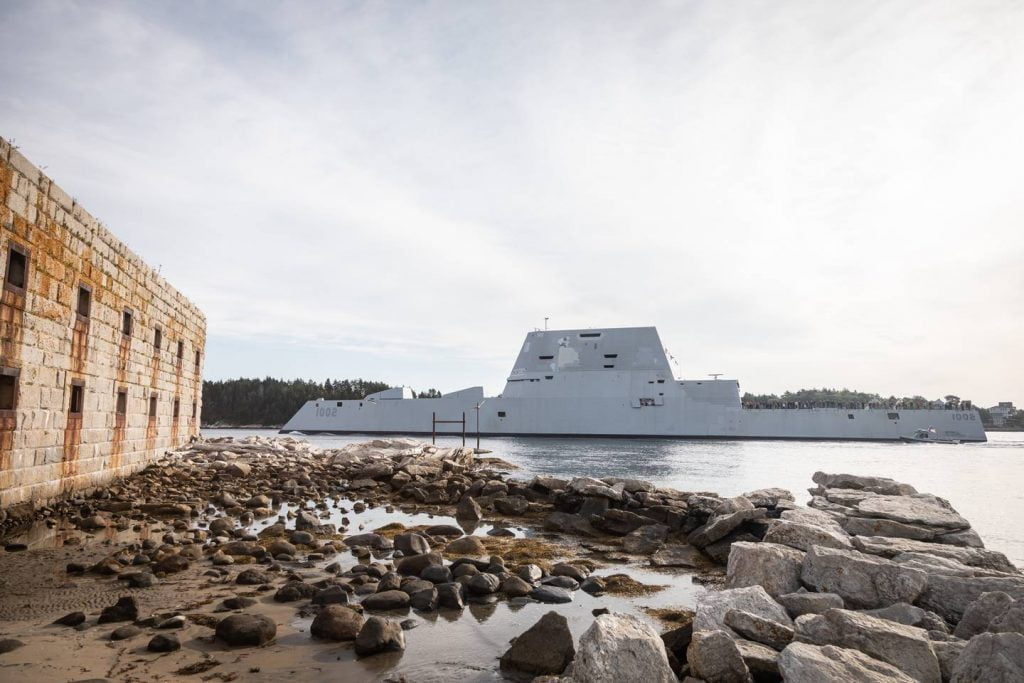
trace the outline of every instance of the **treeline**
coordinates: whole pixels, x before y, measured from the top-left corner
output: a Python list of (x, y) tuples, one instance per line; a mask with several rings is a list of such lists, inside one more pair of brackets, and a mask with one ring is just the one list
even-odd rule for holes
[(263, 379), (249, 378), (203, 382), (203, 398), (202, 421), (204, 425), (244, 425), (281, 426), (308, 400), (323, 398), (330, 400), (350, 400), (363, 398), (367, 394), (388, 389), (387, 383), (360, 379), (350, 380), (334, 380), (328, 379), (321, 383), (310, 380), (284, 380), (268, 377)]
[(742, 398), (743, 405), (754, 407), (789, 407), (834, 405), (851, 407), (863, 405), (911, 408), (923, 408), (943, 404), (958, 405), (962, 402), (955, 396), (947, 396), (942, 399), (931, 400), (919, 395), (908, 397), (900, 397), (892, 396), (885, 398), (878, 394), (846, 389), (822, 388), (813, 388), (794, 391), (787, 391), (780, 395), (772, 394), (759, 394), (745, 393)]

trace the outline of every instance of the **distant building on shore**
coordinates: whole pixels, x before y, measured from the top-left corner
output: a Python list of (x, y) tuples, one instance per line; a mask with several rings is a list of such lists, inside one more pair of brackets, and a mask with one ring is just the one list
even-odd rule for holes
[(1005, 426), (1008, 421), (1015, 416), (1017, 411), (1011, 402), (999, 402), (999, 404), (988, 409), (989, 414), (991, 418), (993, 426), (998, 427)]
[(16, 149), (0, 137), (0, 401), (0, 511), (24, 502), (39, 503), (76, 490), (91, 488), (140, 469), (164, 451), (182, 444), (198, 431), (201, 409), (201, 378), (206, 322), (201, 311), (157, 274)]

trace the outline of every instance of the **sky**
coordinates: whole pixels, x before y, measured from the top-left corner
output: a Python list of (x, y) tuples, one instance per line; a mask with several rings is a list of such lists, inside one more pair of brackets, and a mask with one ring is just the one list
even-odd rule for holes
[(754, 393), (830, 385), (894, 395), (960, 396), (984, 405), (1024, 398), (1024, 3), (982, 0), (615, 2), (66, 2), (0, 1), (0, 136), (7, 138), (207, 314), (206, 378), (249, 376), (370, 379), (445, 391), (482, 384), (489, 393), (500, 392), (526, 332), (549, 322), (551, 328), (656, 325), (683, 378), (723, 373)]

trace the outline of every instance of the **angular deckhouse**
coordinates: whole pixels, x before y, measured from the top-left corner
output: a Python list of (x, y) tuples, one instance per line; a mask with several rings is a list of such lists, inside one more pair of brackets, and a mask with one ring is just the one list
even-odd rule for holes
[(914, 435), (917, 430), (932, 430), (940, 438), (983, 442), (987, 438), (975, 409), (900, 409), (884, 407), (763, 409), (742, 407), (738, 381), (725, 379), (679, 380), (674, 375), (655, 327), (594, 329), (536, 331), (528, 333), (501, 395), (485, 398), (482, 387), (473, 387), (432, 399), (417, 399), (410, 388), (396, 388), (372, 394), (361, 400), (319, 400), (307, 402), (280, 431), (315, 433), (410, 434), (462, 433), (464, 416), (466, 433), (496, 436), (574, 436), (696, 438), (843, 439), (897, 440)]

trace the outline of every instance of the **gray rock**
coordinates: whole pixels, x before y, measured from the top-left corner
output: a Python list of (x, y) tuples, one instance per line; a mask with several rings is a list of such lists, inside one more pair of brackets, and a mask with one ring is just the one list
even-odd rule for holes
[(837, 608), (844, 608), (844, 602), (839, 595), (831, 593), (795, 592), (786, 595), (782, 595), (777, 598), (778, 602), (784, 606), (789, 615), (793, 618), (806, 614), (820, 614), (830, 609)]
[(290, 581), (275, 592), (274, 599), (277, 602), (292, 602), (304, 599), (312, 598), (319, 590), (315, 586), (299, 581)]
[(739, 588), (756, 585), (760, 585), (773, 597), (794, 592), (800, 588), (800, 578), (803, 567), (804, 553), (788, 546), (765, 542), (759, 543), (748, 543), (740, 542), (732, 544), (728, 560), (725, 587), (730, 588)]
[(147, 650), (151, 652), (158, 652), (162, 653), (175, 651), (181, 649), (181, 644), (177, 636), (170, 634), (157, 634), (151, 639), (147, 645)]
[(565, 563), (556, 563), (551, 570), (551, 574), (555, 576), (567, 576), (579, 582), (584, 581), (589, 575), (589, 571), (576, 565)]
[(113, 641), (125, 640), (137, 636), (142, 632), (141, 628), (132, 624), (127, 624), (117, 628), (110, 634), (109, 639)]
[(236, 578), (235, 583), (241, 585), (260, 585), (270, 583), (270, 578), (266, 573), (252, 568), (241, 571)]
[(595, 496), (604, 497), (614, 502), (621, 501), (624, 487), (618, 489), (608, 486), (599, 480), (586, 477), (576, 477), (569, 484), (569, 489), (574, 492), (582, 496)]
[(424, 537), (419, 534), (411, 532), (395, 535), (393, 540), (394, 548), (400, 551), (405, 555), (420, 555), (430, 552), (430, 544)]
[(432, 611), (436, 609), (438, 604), (438, 593), (436, 588), (432, 583), (428, 587), (424, 587), (409, 593), (409, 604), (413, 609), (421, 611)]
[(897, 602), (914, 603), (924, 590), (927, 583), (927, 575), (919, 570), (907, 568), (887, 560), (855, 551), (818, 547), (813, 547), (805, 556), (801, 578), (803, 583), (823, 592), (831, 592), (840, 595), (848, 606), (868, 609), (884, 607)]
[(842, 523), (843, 529), (849, 534), (856, 536), (889, 537), (904, 538), (912, 540), (927, 541), (934, 539), (939, 532), (934, 528), (919, 525), (907, 524), (892, 520), (861, 517), (847, 517)]
[(496, 498), (493, 503), (495, 510), (504, 515), (511, 516), (517, 516), (522, 515), (527, 511), (529, 504), (524, 496), (516, 495), (509, 496)]
[(134, 597), (127, 596), (119, 598), (116, 604), (103, 609), (98, 620), (99, 624), (123, 621), (135, 621), (138, 617), (138, 606)]
[(805, 552), (815, 545), (835, 548), (848, 549), (853, 546), (848, 535), (832, 527), (819, 526), (784, 520), (780, 519), (772, 523), (763, 540), (767, 543), (782, 544)]
[(390, 620), (375, 616), (366, 620), (355, 639), (355, 651), (358, 656), (365, 656), (387, 651), (400, 651), (405, 649), (405, 642), (404, 633), (400, 623)]
[(227, 617), (219, 622), (215, 630), (215, 637), (231, 646), (262, 646), (276, 638), (276, 625), (272, 619), (263, 615), (251, 614), (236, 614)]
[(410, 596), (406, 592), (399, 590), (389, 590), (378, 593), (375, 593), (366, 597), (362, 602), (364, 608), (372, 610), (381, 610), (400, 609), (409, 606)]
[(917, 493), (916, 489), (910, 485), (898, 482), (889, 478), (843, 474), (828, 474), (818, 471), (812, 477), (813, 481), (826, 489), (831, 488), (860, 489), (880, 494), (901, 496), (910, 495)]
[(931, 645), (939, 663), (941, 675), (943, 681), (949, 681), (952, 677), (953, 670), (958, 659), (967, 645), (967, 641), (933, 641)]
[(987, 631), (990, 623), (1014, 603), (1014, 599), (1008, 593), (997, 591), (982, 593), (978, 598), (968, 605), (954, 632), (957, 637), (967, 640), (980, 633)]
[(664, 546), (652, 555), (650, 559), (650, 565), (660, 567), (678, 567), (700, 569), (709, 566), (708, 558), (696, 548), (685, 544), (671, 544)]
[(636, 554), (651, 554), (660, 548), (664, 543), (669, 530), (667, 526), (660, 524), (650, 524), (640, 527), (631, 532), (624, 537), (622, 547), (625, 552)]
[(957, 546), (976, 548), (984, 548), (984, 544), (979, 534), (973, 529), (966, 529), (953, 532), (937, 535), (934, 540), (935, 542)]
[(855, 548), (862, 552), (888, 558), (892, 558), (905, 553), (925, 553), (958, 561), (964, 565), (1008, 573), (1017, 574), (1018, 570), (1002, 553), (978, 548), (965, 548), (941, 544), (877, 536), (857, 536), (852, 539)]
[(895, 667), (855, 650), (828, 645), (822, 647), (796, 642), (789, 645), (778, 657), (779, 672), (786, 683), (820, 683), (830, 681), (848, 683), (913, 683), (914, 680)]
[(477, 521), (481, 520), (483, 515), (480, 506), (473, 497), (464, 494), (456, 507), (455, 514), (456, 519), (460, 520)]
[(350, 601), (348, 592), (341, 585), (332, 585), (321, 590), (312, 597), (312, 604), (317, 605), (329, 605), (334, 604), (341, 605), (348, 604)]
[(542, 584), (566, 589), (572, 591), (579, 589), (579, 583), (574, 579), (568, 576), (549, 576), (542, 580)]
[(737, 511), (729, 514), (713, 517), (704, 525), (697, 529), (688, 536), (687, 542), (695, 547), (702, 548), (722, 539), (741, 524), (746, 521), (765, 518), (768, 512), (763, 508), (752, 508)]
[(533, 586), (519, 577), (512, 575), (504, 579), (500, 585), (500, 591), (511, 598), (518, 597), (522, 597), (527, 595), (533, 590)]
[(86, 621), (86, 616), (84, 612), (76, 611), (67, 614), (53, 622), (54, 624), (73, 627), (83, 623)]
[(908, 524), (947, 529), (951, 531), (970, 528), (969, 522), (950, 508), (946, 501), (927, 494), (916, 494), (909, 496), (900, 495), (896, 496), (880, 495), (864, 499), (856, 505), (857, 516), (886, 519)]
[(431, 565), (423, 569), (420, 574), (420, 578), (436, 584), (452, 582), (452, 571), (447, 567), (435, 565)]
[(430, 566), (443, 566), (443, 558), (440, 553), (432, 552), (404, 557), (397, 561), (396, 566), (397, 571), (404, 575), (420, 576), (425, 569)]
[(1024, 601), (1017, 601), (989, 622), (987, 631), (995, 633), (1012, 632), (1024, 634)]
[(752, 683), (753, 679), (736, 643), (730, 635), (720, 630), (695, 632), (687, 651), (687, 661), (693, 674), (709, 683)]
[(968, 566), (963, 564), (956, 560), (923, 553), (903, 553), (892, 558), (893, 561), (904, 566), (919, 569), (929, 574), (940, 574), (970, 577), (988, 575), (1001, 575), (1000, 573)]
[(573, 596), (572, 592), (564, 588), (547, 585), (543, 585), (533, 589), (529, 594), (529, 597), (540, 602), (547, 603), (567, 603), (573, 601)]
[(819, 526), (842, 531), (842, 529), (837, 518), (830, 514), (822, 511), (811, 508), (798, 508), (783, 511), (780, 516), (782, 520), (815, 526)]
[(513, 639), (511, 647), (500, 657), (500, 669), (505, 670), (515, 670), (537, 675), (562, 674), (575, 655), (574, 641), (565, 617), (553, 611), (546, 614), (526, 631)]
[(788, 626), (741, 610), (729, 609), (725, 615), (725, 624), (734, 632), (743, 638), (754, 641), (780, 651), (786, 647), (794, 638), (794, 630)]
[(761, 586), (746, 587), (705, 593), (699, 597), (693, 624), (694, 631), (715, 630), (728, 630), (725, 621), (725, 614), (731, 609), (743, 611), (788, 626), (792, 626), (792, 621), (783, 607), (769, 596)]
[(744, 662), (756, 682), (765, 680), (774, 681), (780, 680), (778, 665), (779, 652), (765, 645), (751, 641), (741, 639), (734, 641)]
[(650, 683), (676, 683), (677, 679), (669, 664), (664, 644), (658, 635), (647, 623), (631, 615), (611, 613), (599, 616), (581, 637), (578, 650), (572, 667), (572, 680), (590, 683), (618, 683), (624, 679), (624, 663), (628, 662), (628, 679)]
[(610, 534), (623, 536), (631, 532), (640, 527), (651, 523), (651, 519), (626, 510), (614, 508), (615, 509), (609, 509), (599, 518), (593, 519), (593, 525), (605, 532)]
[(281, 539), (274, 541), (267, 546), (267, 551), (274, 557), (281, 555), (295, 556), (297, 552), (296, 546), (289, 542)]
[(487, 573), (482, 573), (472, 576), (467, 585), (468, 592), (474, 595), (487, 595), (497, 592), (500, 586), (501, 581), (499, 577), (493, 574)]
[(584, 580), (580, 585), (580, 590), (592, 595), (598, 595), (604, 593), (607, 587), (606, 582), (601, 578), (592, 576)]
[(344, 539), (345, 545), (349, 547), (368, 547), (378, 550), (389, 550), (393, 548), (393, 542), (388, 538), (376, 533), (365, 533), (351, 536)]
[(960, 577), (934, 574), (929, 576), (927, 587), (915, 604), (938, 614), (950, 623), (958, 623), (971, 603), (980, 598), (983, 593), (1001, 591), (1018, 600), (1024, 599), (1024, 577), (1017, 576), (995, 577)]
[(438, 593), (438, 606), (453, 609), (461, 609), (464, 607), (463, 588), (461, 584), (457, 583), (445, 583), (436, 585)]
[(515, 574), (524, 580), (530, 582), (535, 582), (540, 580), (543, 576), (543, 571), (537, 564), (525, 564), (516, 568)]
[(905, 625), (923, 629), (927, 631), (937, 631), (948, 633), (948, 627), (942, 618), (927, 610), (904, 603), (896, 603), (891, 606), (879, 609), (865, 611), (864, 613), (874, 617), (896, 622)]
[(446, 547), (446, 552), (453, 554), (459, 554), (476, 556), (483, 555), (486, 551), (480, 539), (474, 536), (465, 536), (449, 543)]
[(941, 676), (938, 662), (924, 630), (848, 610), (832, 609), (821, 615), (805, 615), (796, 620), (796, 637), (797, 641), (820, 645), (834, 645), (858, 650), (876, 659), (890, 664), (899, 669), (915, 680), (927, 683), (940, 683)]
[(742, 497), (748, 500), (756, 507), (763, 507), (774, 508), (778, 506), (780, 502), (784, 502), (793, 503), (795, 499), (793, 494), (788, 490), (780, 488), (762, 488), (748, 493), (744, 493)]
[(972, 638), (963, 649), (953, 668), (951, 679), (952, 683), (1018, 683), (1024, 680), (1024, 635), (1016, 633), (983, 633)]

